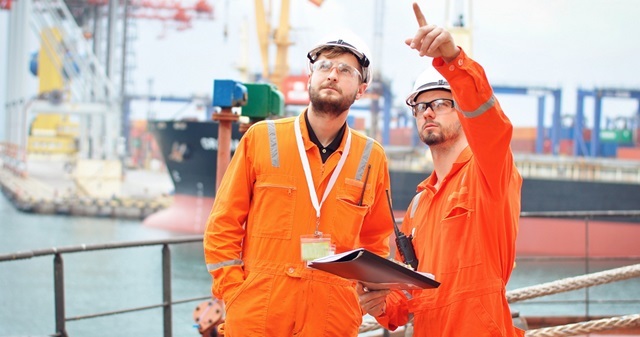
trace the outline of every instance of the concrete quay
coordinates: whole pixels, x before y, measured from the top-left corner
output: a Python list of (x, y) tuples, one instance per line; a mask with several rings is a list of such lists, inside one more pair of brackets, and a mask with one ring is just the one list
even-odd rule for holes
[(74, 216), (104, 217), (132, 219), (143, 219), (151, 214), (168, 207), (173, 201), (172, 193), (173, 185), (167, 172), (160, 171), (138, 170), (124, 170), (123, 176), (116, 181), (97, 178), (92, 184), (108, 191), (109, 197), (102, 193), (93, 193), (78, 183), (78, 179), (73, 175), (67, 163), (61, 161), (39, 160), (32, 160), (25, 165), (17, 166), (5, 161), (0, 166), (0, 187), (3, 193), (19, 211), (42, 214), (56, 214)]

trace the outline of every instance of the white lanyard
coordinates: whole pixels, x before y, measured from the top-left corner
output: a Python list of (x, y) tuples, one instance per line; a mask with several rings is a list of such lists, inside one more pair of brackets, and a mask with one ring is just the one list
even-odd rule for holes
[(316, 229), (314, 234), (317, 236), (321, 236), (322, 234), (319, 230), (319, 226), (321, 210), (322, 205), (333, 187), (343, 167), (350, 150), (351, 138), (351, 132), (347, 125), (347, 137), (345, 147), (342, 155), (330, 179), (327, 187), (322, 198), (321, 202), (318, 202), (318, 198), (316, 193), (308, 158), (305, 150), (300, 128), (300, 115), (298, 115), (295, 120), (294, 127), (296, 139), (300, 157), (305, 175), (309, 191), (311, 201), (313, 206), (316, 211)]

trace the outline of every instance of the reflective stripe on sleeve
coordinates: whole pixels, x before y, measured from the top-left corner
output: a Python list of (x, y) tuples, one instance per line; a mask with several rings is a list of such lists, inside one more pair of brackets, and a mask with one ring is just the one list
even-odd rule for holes
[(361, 180), (365, 171), (365, 167), (370, 157), (373, 145), (373, 139), (371, 138), (367, 138), (367, 142), (360, 161), (355, 178), (357, 180)]
[[(411, 293), (406, 290), (402, 290), (402, 291), (408, 300), (414, 299)], [(412, 322), (414, 318), (414, 315), (411, 311), (408, 315), (409, 322)]]
[(220, 268), (230, 266), (239, 265), (237, 266), (241, 266), (243, 265), (243, 261), (239, 259), (234, 259), (236, 260), (229, 260), (218, 263), (212, 264), (207, 264), (206, 266), (208, 271), (213, 271)]
[(495, 100), (496, 100), (494, 95), (492, 95), (487, 102), (486, 102), (479, 107), (474, 111), (462, 111), (463, 115), (468, 118), (473, 118), (478, 116), (482, 114), (491, 108), (495, 105)]
[(406, 298), (410, 300), (411, 299), (413, 298), (412, 294), (406, 290), (402, 290), (402, 291), (406, 297)]
[(413, 218), (418, 205), (419, 200), (421, 195), (424, 191), (421, 191), (421, 192), (415, 195), (412, 201), (412, 205), (410, 213), (410, 217), (411, 219)]
[(268, 127), (269, 141), (270, 146), (271, 162), (273, 167), (279, 167), (279, 158), (276, 133), (275, 122), (272, 120), (268, 120), (267, 123)]

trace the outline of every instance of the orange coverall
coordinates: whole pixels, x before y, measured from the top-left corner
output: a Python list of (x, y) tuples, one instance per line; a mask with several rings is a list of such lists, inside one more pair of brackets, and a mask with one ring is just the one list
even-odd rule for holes
[(376, 318), (380, 324), (392, 330), (407, 323), (411, 314), (414, 319), (414, 336), (488, 336), (524, 336), (524, 332), (514, 327), (505, 294), (505, 287), (513, 269), (515, 257), (515, 245), (518, 228), (522, 179), (515, 165), (510, 148), (513, 127), (495, 98), (482, 67), (462, 53), (448, 65), (440, 58), (434, 59), (433, 65), (445, 78), (451, 86), (462, 126), (466, 135), (469, 145), (459, 156), (437, 191), (433, 185), (438, 181), (435, 172), (420, 184), (403, 220), (402, 231), (407, 235), (413, 233), (416, 256), (419, 261), (418, 270), (431, 273), (441, 282), (440, 288), (412, 291), (408, 296), (402, 292), (393, 292), (386, 298), (386, 313)]
[[(294, 134), (294, 117), (261, 122), (252, 126), (242, 138), (221, 183), (207, 225), (204, 237), (205, 259), (209, 271), (213, 277), (212, 293), (225, 302), (226, 314), (224, 326), (225, 336), (357, 336), (362, 320), (362, 313), (353, 282), (308, 267), (301, 260), (300, 236), (314, 234), (316, 223), (316, 212), (312, 205)], [(347, 128), (352, 134), (351, 147), (342, 171), (321, 209), (319, 231), (330, 235), (337, 253), (362, 247), (386, 258), (390, 251), (388, 239), (394, 227), (385, 192), (390, 186), (386, 156), (381, 146), (370, 138)], [(318, 148), (309, 138), (304, 115), (300, 115), (300, 127), (315, 186), (315, 192), (321, 200), (330, 178), (343, 152), (347, 137), (346, 132), (339, 148), (323, 164)], [(370, 170), (365, 187), (366, 170), (370, 163)], [(365, 192), (360, 206), (363, 188)]]

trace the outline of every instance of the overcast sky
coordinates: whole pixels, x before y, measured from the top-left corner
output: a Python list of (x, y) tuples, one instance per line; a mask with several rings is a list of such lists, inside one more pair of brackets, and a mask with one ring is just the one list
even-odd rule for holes
[[(574, 114), (577, 88), (611, 87), (640, 89), (640, 75), (637, 58), (640, 53), (640, 4), (635, 0), (484, 0), (472, 2), (470, 22), (473, 36), (472, 56), (483, 65), (493, 86), (538, 86), (563, 89), (562, 113)], [(261, 72), (261, 63), (256, 36), (253, 0), (209, 0), (215, 9), (215, 20), (195, 20), (191, 29), (179, 31), (155, 21), (138, 20), (135, 28), (138, 37), (132, 49), (136, 56), (134, 79), (135, 93), (143, 94), (152, 90), (154, 94), (188, 96), (197, 93), (211, 93), (213, 79), (243, 79), (236, 67), (245, 64), (254, 72)], [(319, 8), (309, 1), (293, 0), (291, 10), (291, 39), (293, 44), (289, 50), (289, 66), (292, 74), (304, 73), (306, 52), (329, 31), (347, 29), (362, 37), (372, 51), (372, 63), (392, 84), (395, 105), (399, 106), (411, 87), (416, 76), (431, 64), (404, 45), (404, 39), (412, 35), (417, 27), (409, 0), (383, 0), (383, 22), (374, 22), (377, 15), (374, 0), (326, 0)], [(537, 99), (530, 96), (499, 95), (502, 105), (517, 126), (536, 126)], [(604, 116), (630, 116), (638, 112), (638, 103), (630, 100), (604, 100)], [(418, 1), (428, 21), (445, 26), (446, 1)], [(0, 50), (5, 50), (8, 15), (0, 12)], [(272, 21), (276, 23), (279, 16), (279, 1), (273, 0), (275, 6)], [(382, 45), (374, 45), (377, 24), (380, 28)], [(0, 69), (6, 73), (6, 55), (2, 55)], [(5, 84), (0, 83), (0, 101), (4, 102)], [(453, 10), (464, 6), (465, 1), (453, 1)], [(586, 114), (589, 121), (593, 103), (588, 100)]]

